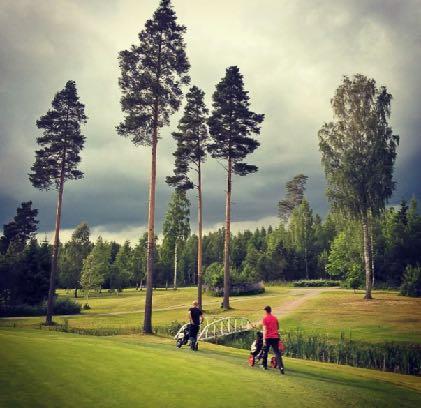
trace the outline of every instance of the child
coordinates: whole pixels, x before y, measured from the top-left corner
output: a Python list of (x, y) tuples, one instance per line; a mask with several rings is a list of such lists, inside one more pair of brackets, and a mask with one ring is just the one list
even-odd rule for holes
[(256, 356), (259, 361), (262, 357), (263, 343), (263, 333), (259, 331), (256, 334), (256, 338), (253, 342), (251, 346), (251, 351), (249, 361), (251, 366), (254, 366), (256, 361)]

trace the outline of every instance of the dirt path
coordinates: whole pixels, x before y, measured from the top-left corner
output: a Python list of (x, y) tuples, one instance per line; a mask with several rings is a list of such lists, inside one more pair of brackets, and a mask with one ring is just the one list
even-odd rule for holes
[[(328, 288), (324, 287), (322, 288), (292, 288), (288, 295), (299, 296), (297, 299), (287, 301), (279, 306), (272, 305), (272, 312), (278, 319), (286, 317), (289, 314), (293, 312), (310, 299), (319, 296), (322, 292), (333, 291), (339, 288)], [(254, 324), (261, 324), (261, 320), (257, 322), (254, 322)]]

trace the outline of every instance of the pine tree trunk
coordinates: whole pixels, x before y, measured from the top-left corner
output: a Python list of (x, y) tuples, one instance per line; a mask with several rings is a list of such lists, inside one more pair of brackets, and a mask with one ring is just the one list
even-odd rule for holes
[(232, 168), (232, 163), (231, 159), (228, 159), (228, 172), (227, 181), (226, 204), (226, 223), (225, 230), (224, 253), (224, 283), (223, 306), (224, 310), (228, 310), (230, 307), (229, 303), (230, 285), (230, 221), (231, 200)]
[(153, 283), (153, 273), (155, 236), (154, 232), (155, 210), (155, 200), (156, 178), (156, 159), (157, 137), (157, 110), (155, 116), (156, 117), (152, 140), (152, 146), (151, 173), (149, 191), (148, 227), (147, 261), (146, 293), (145, 302), (145, 310), (143, 332), (146, 333), (152, 334), (152, 305)]
[(178, 254), (178, 248), (177, 239), (175, 242), (174, 260), (174, 276), (173, 289), (176, 290), (177, 288), (177, 272)]
[(74, 291), (74, 298), (78, 298), (78, 288), (76, 287)]
[(370, 239), (368, 224), (367, 212), (364, 212), (362, 217), (363, 239), (363, 244), (364, 264), (366, 276), (366, 290), (364, 298), (368, 300), (372, 298), (371, 292), (372, 288), (372, 278), (371, 274), (372, 270), (371, 260)]
[(198, 298), (198, 307), (202, 310), (202, 221), (202, 196), (201, 173), (201, 164), (199, 160), (198, 169), (198, 247), (197, 270), (197, 276)]
[(47, 311), (45, 325), (51, 325), (53, 324), (52, 320), (53, 312), (55, 289), (55, 279), (57, 272), (58, 260), (59, 240), (59, 236), (61, 221), (62, 203), (62, 199), (64, 187), (65, 164), (66, 160), (66, 149), (64, 149), (62, 161), (61, 165), (60, 180), (58, 195), (56, 214), (55, 231), (54, 241), (53, 248), (51, 269), (50, 276), (48, 297), (47, 304)]
[[(145, 309), (143, 331), (145, 333), (152, 334), (152, 307), (153, 285), (153, 276), (155, 237), (154, 229), (155, 215), (155, 201), (156, 179), (157, 141), (158, 143), (158, 120), (159, 96), (156, 96), (154, 101), (153, 112), (154, 117), (153, 120), (152, 143), (151, 156), (151, 171), (149, 191), (148, 225), (147, 263), (146, 291), (145, 302)], [(160, 80), (161, 64), (162, 32), (161, 34), (158, 49), (157, 61), (156, 82), (159, 85)]]

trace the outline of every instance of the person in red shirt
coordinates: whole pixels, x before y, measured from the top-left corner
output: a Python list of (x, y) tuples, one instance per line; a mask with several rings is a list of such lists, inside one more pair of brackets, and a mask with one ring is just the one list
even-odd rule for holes
[(278, 329), (279, 331), (279, 325), (278, 321), (276, 317), (272, 315), (272, 310), (270, 306), (267, 306), (263, 309), (267, 312), (262, 322), (263, 326), (264, 351), (263, 356), (263, 367), (266, 371), (267, 367), (267, 358), (270, 346), (272, 348), (276, 358), (277, 364), (281, 374), (284, 375), (284, 369), (282, 357), (279, 348), (279, 343), (280, 339)]

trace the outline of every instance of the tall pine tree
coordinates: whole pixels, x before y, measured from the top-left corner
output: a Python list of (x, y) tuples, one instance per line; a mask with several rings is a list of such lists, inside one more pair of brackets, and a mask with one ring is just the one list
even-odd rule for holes
[(75, 81), (68, 81), (64, 89), (57, 93), (52, 102), (52, 108), (36, 122), (38, 128), (43, 130), (43, 135), (37, 138), (37, 142), (42, 148), (36, 151), (35, 163), (31, 168), (32, 172), (28, 175), (34, 187), (48, 191), (52, 186), (58, 190), (57, 208), (51, 268), (49, 292), (48, 297), (46, 322), (47, 326), (52, 324), (53, 304), (55, 289), (55, 279), (57, 271), (59, 243), (59, 234), (60, 230), (64, 184), (67, 180), (83, 179), (83, 173), (77, 169), (80, 162), (80, 152), (84, 145), (85, 138), (81, 132), (81, 127), (87, 120), (84, 110), (84, 105), (80, 102), (77, 93)]
[(386, 201), (392, 194), (395, 184), (393, 180), (393, 168), (396, 157), (396, 149), (399, 142), (399, 136), (394, 134), (388, 122), (390, 115), (390, 107), (392, 96), (384, 86), (378, 88), (374, 79), (370, 79), (363, 75), (358, 74), (351, 78), (344, 77), (343, 83), (338, 87), (331, 102), (334, 114), (334, 121), (323, 125), (319, 132), (319, 145), (322, 155), (322, 160), (328, 185), (328, 197), (334, 208), (341, 210), (360, 220), (362, 225), (364, 263), (366, 275), (366, 286), (365, 299), (371, 299), (372, 279), (372, 255), (369, 222), (370, 216), (378, 214), (385, 206)]
[(196, 185), (198, 196), (198, 223), (197, 274), (198, 302), (200, 309), (202, 306), (202, 277), (203, 257), (202, 240), (203, 212), (202, 189), (202, 164), (206, 158), (206, 150), (208, 138), (207, 121), (208, 110), (204, 102), (204, 92), (196, 86), (192, 86), (186, 96), (187, 102), (184, 110), (184, 114), (179, 123), (178, 127), (178, 131), (173, 133), (173, 137), (177, 142), (177, 148), (173, 155), (176, 157), (175, 163), (174, 176), (167, 177), (166, 182), (178, 189), (187, 190), (194, 187), (194, 183), (189, 176), (189, 173), (192, 168), (197, 171)]
[(226, 200), (226, 213), (224, 251), (224, 291), (223, 306), (225, 310), (229, 309), (230, 274), (230, 233), (232, 173), (243, 176), (257, 171), (257, 166), (247, 164), (241, 161), (259, 146), (259, 142), (252, 138), (251, 135), (260, 133), (260, 125), (264, 119), (264, 115), (252, 112), (249, 108), (249, 99), (248, 92), (244, 90), (243, 76), (241, 75), (238, 67), (232, 66), (227, 68), (225, 77), (217, 84), (213, 97), (213, 111), (208, 122), (212, 142), (208, 145), (208, 150), (213, 158), (226, 160), (227, 181)]
[(190, 66), (185, 51), (185, 45), (183, 37), (186, 30), (184, 26), (177, 24), (177, 18), (171, 4), (170, 0), (162, 0), (152, 19), (146, 21), (145, 27), (139, 34), (140, 44), (132, 45), (130, 49), (120, 52), (119, 59), (121, 74), (119, 84), (122, 91), (121, 106), (125, 116), (124, 120), (117, 128), (119, 134), (123, 136), (130, 136), (134, 144), (151, 146), (151, 170), (149, 190), (148, 229), (147, 280), (147, 290), (145, 302), (145, 312), (143, 329), (145, 333), (152, 333), (152, 317), (153, 261), (155, 238), (154, 226), (155, 216), (156, 162), (157, 152), (158, 132), (161, 127), (169, 124), (170, 115), (178, 110), (181, 102), (182, 94), (181, 85), (189, 83), (190, 79), (187, 73)]

